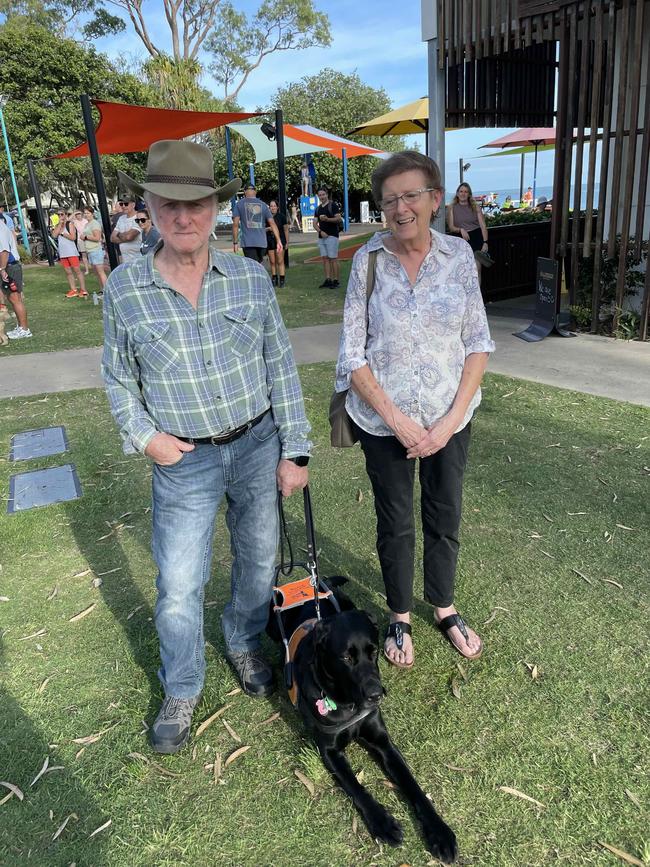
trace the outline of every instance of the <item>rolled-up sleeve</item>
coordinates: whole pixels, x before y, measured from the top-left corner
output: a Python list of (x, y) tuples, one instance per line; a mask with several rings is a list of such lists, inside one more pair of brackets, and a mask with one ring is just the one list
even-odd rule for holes
[(274, 293), (270, 290), (266, 319), (264, 325), (264, 358), (272, 413), (277, 427), (282, 449), (281, 458), (287, 458), (310, 454), (312, 445), (308, 438), (311, 426), (305, 414), (304, 403), (300, 381), (290, 341)]
[(473, 253), (469, 245), (464, 245), (468, 250), (462, 254), (467, 256), (467, 272), (470, 278), (466, 284), (466, 303), (461, 332), (461, 339), (465, 348), (465, 355), (484, 352), (491, 353), (495, 351), (495, 343), (491, 338), (484, 304), (479, 284), (478, 275)]
[(367, 364), (366, 354), (367, 332), (367, 303), (366, 292), (368, 261), (368, 251), (362, 248), (354, 255), (345, 299), (342, 329), (336, 370), (335, 391), (340, 392), (350, 388), (352, 372)]
[(112, 414), (118, 424), (123, 443), (123, 449), (126, 454), (143, 453), (146, 447), (157, 431), (154, 421), (146, 410), (139, 383), (140, 376), (137, 360), (129, 344), (126, 328), (122, 324), (117, 313), (111, 295), (110, 286), (107, 282), (103, 304), (104, 334), (104, 345), (102, 361), (102, 373)]

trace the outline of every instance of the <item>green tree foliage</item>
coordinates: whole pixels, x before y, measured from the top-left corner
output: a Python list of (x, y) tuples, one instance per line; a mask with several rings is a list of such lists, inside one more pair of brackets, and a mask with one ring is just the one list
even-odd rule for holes
[[(314, 76), (307, 76), (278, 90), (271, 101), (271, 107), (283, 109), (284, 122), (296, 124), (307, 123), (331, 133), (346, 137), (346, 132), (363, 122), (391, 110), (390, 99), (383, 89), (374, 88), (364, 83), (356, 73), (348, 75), (326, 67)], [(354, 214), (360, 200), (370, 198), (370, 177), (378, 161), (373, 157), (356, 157), (348, 160), (348, 180), (351, 208)], [(332, 155), (315, 152), (313, 157), (318, 183), (328, 185), (337, 201), (342, 201), (342, 161)], [(255, 167), (256, 181), (266, 197), (277, 194), (277, 167), (275, 162), (265, 162)], [(235, 134), (233, 138), (233, 154), (236, 171), (243, 178), (248, 178), (248, 162), (253, 160), (252, 149)], [(351, 137), (352, 140), (383, 151), (403, 149), (405, 143), (401, 137)], [(293, 157), (286, 160), (288, 194), (290, 198), (299, 195), (302, 157)]]
[[(60, 38), (46, 28), (17, 15), (9, 19), (0, 29), (0, 91), (6, 98), (5, 118), (21, 196), (27, 196), (26, 158), (38, 160), (70, 149), (86, 139), (79, 98), (83, 92), (100, 99), (136, 104), (157, 105), (157, 93), (133, 75), (118, 71), (105, 56), (70, 39)], [(94, 190), (89, 160), (84, 158), (38, 162), (37, 170), (43, 189), (51, 188), (72, 199), (77, 190)], [(104, 175), (109, 193), (115, 188), (117, 167), (128, 171), (143, 160), (143, 155), (118, 155), (103, 157)], [(7, 173), (6, 156), (0, 155), (0, 172)]]
[(221, 2), (217, 25), (206, 41), (205, 47), (214, 57), (210, 69), (217, 81), (223, 85), (226, 99), (235, 99), (253, 71), (258, 68), (267, 56), (274, 53), (317, 46), (328, 46), (332, 43), (328, 16), (314, 8), (312, 0), (265, 0), (255, 14), (249, 18), (228, 2)]
[[(122, 19), (111, 14), (102, 4), (102, 0), (0, 0), (0, 12), (7, 20), (13, 17), (28, 17), (32, 23), (38, 23), (60, 36), (73, 36), (78, 31), (87, 41), (118, 33), (124, 30), (126, 26)], [(79, 26), (79, 20), (82, 16), (86, 22)]]

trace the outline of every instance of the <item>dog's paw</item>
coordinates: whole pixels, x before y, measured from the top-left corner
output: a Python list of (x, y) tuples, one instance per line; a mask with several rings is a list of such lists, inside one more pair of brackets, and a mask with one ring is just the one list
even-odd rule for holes
[(389, 811), (380, 804), (377, 803), (363, 816), (371, 837), (380, 842), (393, 846), (397, 846), (402, 843), (404, 834), (402, 827)]
[(437, 859), (446, 864), (450, 864), (455, 861), (458, 853), (457, 841), (454, 833), (443, 821), (433, 823), (428, 823), (423, 826), (423, 831), (428, 851)]

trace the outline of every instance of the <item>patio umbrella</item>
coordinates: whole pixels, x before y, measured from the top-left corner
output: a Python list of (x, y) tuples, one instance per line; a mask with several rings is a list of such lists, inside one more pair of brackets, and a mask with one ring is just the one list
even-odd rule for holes
[(346, 135), (365, 135), (370, 136), (401, 135), (417, 133), (426, 133), (428, 129), (429, 107), (428, 96), (417, 100), (364, 123), (349, 131)]
[(489, 147), (500, 148), (524, 146), (533, 146), (535, 155), (534, 164), (533, 191), (533, 204), (535, 200), (537, 163), (537, 155), (539, 146), (554, 144), (556, 139), (556, 128), (524, 128), (505, 135), (500, 138), (481, 146), (484, 148)]

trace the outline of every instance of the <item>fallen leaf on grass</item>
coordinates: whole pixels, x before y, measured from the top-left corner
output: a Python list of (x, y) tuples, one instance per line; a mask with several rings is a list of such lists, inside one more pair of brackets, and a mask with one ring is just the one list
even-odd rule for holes
[(572, 516), (586, 515), (587, 513), (588, 512), (581, 511), (579, 512), (567, 512), (567, 515)]
[(607, 583), (612, 585), (615, 586), (620, 589), (624, 589), (622, 585), (613, 579), (605, 578), (604, 579), (600, 579), (605, 583)]
[(572, 567), (572, 571), (580, 577), (589, 584), (593, 583), (586, 575), (579, 570), (575, 568)]
[(356, 815), (354, 815), (352, 821), (352, 832), (353, 834), (357, 834), (358, 826), (358, 820)]
[(84, 746), (79, 749), (75, 755), (75, 761), (79, 759), (83, 754), (87, 748)]
[(540, 549), (542, 554), (551, 559), (555, 559), (554, 556), (549, 553), (548, 552), (541, 549)]
[(128, 614), (126, 619), (129, 620), (140, 610), (144, 607), (144, 603), (141, 603)]
[(453, 771), (467, 773), (473, 773), (475, 769), (460, 767), (461, 766), (456, 766), (452, 764), (443, 763), (445, 767)]
[(73, 575), (72, 578), (79, 578), (84, 577), (89, 574), (90, 574), (92, 570), (88, 568), (84, 570)]
[(553, 523), (553, 519), (549, 516), (547, 514), (543, 513), (543, 517), (550, 523)]
[(47, 601), (51, 601), (58, 593), (58, 586), (55, 586), (50, 593), (47, 598)]
[(8, 602), (10, 601), (9, 597), (4, 596), (0, 596), (0, 602)]
[(457, 678), (453, 678), (450, 685), (452, 693), (456, 699), (461, 699), (461, 692), (460, 685)]
[(71, 622), (76, 622), (82, 619), (92, 612), (96, 606), (97, 603), (93, 603), (85, 609), (80, 612), (69, 619), (68, 622), (73, 623)]
[(45, 689), (52, 678), (52, 676), (49, 676), (44, 679), (40, 685), (37, 690), (37, 694), (41, 694)]
[(56, 831), (52, 838), (53, 843), (62, 833), (66, 827), (71, 818), (78, 819), (77, 813), (70, 813)]
[(310, 779), (298, 769), (294, 769), (294, 774), (299, 781), (303, 784), (308, 791), (313, 798), (315, 794), (315, 789), (314, 785)]
[(237, 748), (233, 753), (231, 753), (225, 761), (224, 767), (226, 767), (236, 760), (250, 749), (250, 745), (248, 745)]
[(109, 819), (103, 824), (97, 828), (89, 834), (89, 839), (93, 837), (110, 826), (112, 823), (112, 819)]
[(636, 528), (634, 528), (618, 523), (616, 523), (616, 527), (628, 531), (636, 531)]
[(598, 841), (599, 845), (616, 855), (621, 859), (626, 862), (633, 865), (637, 865), (637, 867), (645, 867), (644, 862), (629, 854), (613, 846), (602, 841)]
[(119, 723), (119, 720), (105, 729), (91, 735), (83, 737), (73, 739), (73, 743), (81, 745), (88, 745), (96, 742), (106, 733), (116, 727)]
[(20, 641), (24, 641), (47, 634), (46, 628), (42, 628), (36, 632), (27, 636), (22, 637), (16, 640)]
[(213, 782), (216, 784), (221, 776), (222, 770), (222, 757), (221, 753), (216, 753), (215, 760), (213, 766)]
[(500, 786), (499, 790), (505, 793), (510, 794), (519, 798), (523, 799), (536, 805), (541, 808), (545, 808), (545, 805), (535, 799), (516, 789), (510, 787), (504, 786)]
[(531, 675), (531, 678), (534, 680), (538, 679), (538, 668), (536, 664), (524, 663), (528, 670)]
[(240, 737), (234, 730), (227, 721), (225, 718), (222, 722), (224, 726), (233, 740), (238, 743), (242, 742)]
[(395, 784), (391, 781), (387, 779), (382, 779), (382, 784), (387, 788), (393, 790), (396, 788)]
[(170, 771), (161, 765), (154, 761), (150, 762), (151, 767), (161, 774), (168, 777), (175, 778), (180, 778), (183, 774)]
[(360, 488), (359, 490), (358, 488), (356, 496), (356, 502), (361, 503), (363, 499), (363, 493)]
[(30, 787), (33, 787), (34, 785), (46, 771), (49, 765), (49, 757), (46, 755), (43, 765), (40, 770), (36, 776), (30, 784)]
[(228, 704), (218, 710), (202, 723), (198, 728), (195, 735), (195, 740), (202, 735), (205, 730), (218, 718), (232, 705)]
[(98, 573), (97, 574), (99, 577), (103, 576), (115, 573), (115, 572), (123, 570), (122, 569), (122, 567), (117, 567), (110, 570)]
[(276, 712), (269, 717), (261, 722), (260, 725), (267, 725), (272, 723), (279, 719), (281, 715), (280, 712)]
[(546, 447), (546, 448), (550, 448), (561, 447), (561, 443), (559, 442), (551, 444), (547, 446)]
[(225, 697), (230, 697), (242, 692), (241, 688), (237, 687), (239, 688), (235, 688), (226, 694)]
[(465, 670), (460, 662), (456, 662), (456, 667), (460, 675), (463, 679), (465, 681), (467, 681), (468, 677), (466, 670)]
[(23, 801), (24, 797), (23, 793), (18, 787), (11, 783), (4, 781), (0, 781), (0, 785), (8, 789), (9, 789), (10, 794), (3, 799), (0, 803), (3, 803), (7, 800), (14, 795), (21, 801)]
[(496, 617), (499, 611), (503, 611), (507, 613), (510, 613), (508, 609), (500, 606), (496, 606), (487, 620), (485, 621), (484, 626), (489, 625)]
[(636, 795), (629, 790), (625, 788), (624, 792), (627, 797), (638, 807), (640, 808), (641, 804)]
[(129, 752), (128, 757), (144, 762), (145, 764), (149, 764), (151, 760), (143, 754), (138, 752)]

